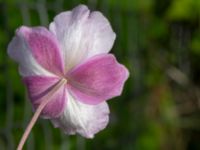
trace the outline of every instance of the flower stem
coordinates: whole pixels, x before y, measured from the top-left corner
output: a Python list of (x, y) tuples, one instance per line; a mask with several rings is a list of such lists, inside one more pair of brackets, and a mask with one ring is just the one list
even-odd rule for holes
[(61, 87), (67, 82), (67, 80), (63, 78), (63, 79), (60, 80), (46, 95), (42, 97), (43, 100), (36, 110), (33, 116), (26, 129), (21, 139), (19, 144), (18, 145), (17, 150), (22, 150), (23, 147), (27, 139), (29, 134), (30, 134), (30, 132), (37, 120), (45, 106), (47, 105), (50, 100), (50, 97)]

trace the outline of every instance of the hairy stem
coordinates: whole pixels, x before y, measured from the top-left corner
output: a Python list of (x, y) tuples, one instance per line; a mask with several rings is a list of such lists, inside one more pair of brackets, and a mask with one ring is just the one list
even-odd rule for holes
[(27, 139), (29, 134), (30, 134), (30, 132), (37, 120), (45, 106), (47, 105), (50, 100), (50, 98), (58, 89), (59, 91), (59, 88), (63, 86), (67, 81), (66, 79), (61, 79), (46, 95), (41, 98), (43, 99), (41, 103), (36, 110), (33, 116), (26, 129), (18, 145), (17, 150), (22, 150), (23, 147)]

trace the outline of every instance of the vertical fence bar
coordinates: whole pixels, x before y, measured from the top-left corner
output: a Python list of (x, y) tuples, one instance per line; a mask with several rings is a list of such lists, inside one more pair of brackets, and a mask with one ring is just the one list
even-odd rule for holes
[[(31, 117), (31, 109), (32, 111), (30, 104), (27, 94), (25, 92), (24, 101), (24, 108), (23, 115), (24, 113), (23, 119), (23, 121), (22, 125), (23, 129), (22, 133), (24, 131)], [(23, 25), (27, 25), (30, 26), (31, 24), (30, 16), (29, 7), (28, 3), (22, 2), (20, 3), (19, 4), (19, 5), (22, 17)], [(29, 137), (27, 142), (26, 147), (29, 150), (34, 150), (35, 141), (34, 140), (34, 133), (32, 132)]]
[[(6, 89), (6, 134), (8, 145), (7, 144), (9, 150), (10, 149), (14, 149), (14, 143), (13, 139), (12, 130), (14, 122), (13, 123), (14, 117), (14, 110), (13, 93), (11, 80), (9, 80), (9, 76), (10, 76), (8, 72), (8, 70), (6, 70), (5, 78), (6, 80), (6, 86), (7, 84)], [(8, 66), (7, 68), (9, 68)]]
[[(5, 64), (5, 69), (4, 76), (6, 83), (6, 114), (5, 112), (6, 118), (6, 125), (5, 129), (7, 144), (7, 148), (10, 149), (14, 149), (14, 140), (12, 132), (12, 127), (14, 123), (13, 121), (14, 119), (14, 103), (13, 92), (12, 83), (10, 79), (10, 76), (8, 68), (9, 68), (9, 64), (7, 58), (7, 56), (4, 56), (6, 64), (5, 62), (4, 66)], [(7, 3), (4, 3), (2, 12), (4, 17), (4, 27), (7, 32), (8, 35), (8, 28), (7, 17), (8, 19), (7, 6), (8, 6)]]
[(41, 25), (46, 26), (48, 26), (49, 21), (48, 20), (48, 15), (46, 5), (46, 0), (38, 0), (36, 3), (36, 9), (38, 12), (40, 20)]

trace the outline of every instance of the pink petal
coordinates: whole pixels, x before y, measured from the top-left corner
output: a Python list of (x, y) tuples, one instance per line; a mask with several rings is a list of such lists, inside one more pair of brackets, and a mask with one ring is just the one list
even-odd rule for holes
[(78, 100), (82, 101), (83, 103), (90, 104), (95, 105), (93, 104), (98, 104), (113, 97), (118, 96), (121, 94), (123, 87), (124, 83), (127, 79), (129, 74), (127, 69), (122, 65), (118, 63), (114, 56), (110, 54), (104, 54), (93, 57), (84, 63), (78, 66), (68, 73), (70, 74), (67, 75), (68, 81), (68, 87), (71, 92), (76, 98)]
[(25, 40), (23, 35), (20, 34), (19, 30), (17, 30), (17, 34), (16, 35), (9, 44), (8, 47), (8, 52), (9, 56), (17, 62), (19, 63), (19, 70), (21, 75), (25, 77), (26, 76), (42, 75), (45, 76), (55, 76), (55, 75), (51, 73), (41, 66), (36, 60), (33, 56), (31, 51), (32, 51)]
[[(60, 53), (60, 48), (59, 48), (57, 40), (52, 33), (47, 30), (47, 29), (43, 27), (39, 27), (31, 28), (23, 26), (17, 30), (17, 37), (22, 39), (21, 46), (22, 48), (24, 44), (26, 46), (25, 50), (30, 51), (30, 53), (37, 62), (40, 65), (47, 70), (53, 73), (58, 74), (62, 74), (63, 72), (63, 64), (62, 59)], [(21, 49), (16, 49), (14, 46), (13, 49), (19, 53), (23, 53)], [(24, 55), (24, 53), (19, 59), (26, 59)]]
[[(54, 87), (59, 80), (59, 78), (55, 77), (36, 76), (32, 76), (28, 77), (25, 77), (23, 80), (25, 84), (27, 87), (29, 96), (35, 110), (42, 102), (44, 96)], [(65, 86), (63, 86), (57, 90), (50, 98), (51, 99), (49, 103), (45, 106), (42, 112), (42, 116), (46, 118), (54, 118), (60, 115), (63, 111), (65, 106), (66, 100), (66, 93)]]
[(70, 69), (84, 60), (93, 56), (97, 54), (108, 53), (111, 49), (113, 45), (116, 36), (111, 27), (109, 22), (101, 13), (96, 11), (90, 12), (88, 8), (84, 5), (79, 5), (71, 11), (61, 13), (54, 18), (54, 22), (50, 23), (50, 30), (56, 35), (61, 46), (62, 52), (64, 56), (65, 62), (65, 71), (70, 70)]
[(67, 96), (68, 101), (67, 106), (61, 116), (55, 119), (52, 119), (52, 123), (53, 123), (55, 127), (59, 127), (60, 128), (67, 134), (73, 134), (78, 133), (83, 136), (87, 138), (93, 138), (95, 134), (106, 127), (108, 123), (109, 119), (109, 110), (108, 106), (106, 102), (103, 102), (97, 105), (90, 105), (84, 104), (78, 101), (72, 96), (68, 93), (68, 98)]

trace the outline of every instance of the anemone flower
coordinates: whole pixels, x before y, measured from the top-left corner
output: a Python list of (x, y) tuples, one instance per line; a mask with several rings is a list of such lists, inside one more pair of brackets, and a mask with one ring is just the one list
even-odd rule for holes
[(65, 134), (73, 134), (77, 133), (87, 138), (93, 138), (96, 133), (105, 128), (109, 120), (109, 109), (106, 101), (121, 94), (124, 83), (127, 79), (129, 74), (127, 69), (122, 65), (118, 63), (114, 55), (108, 53), (112, 47), (116, 36), (112, 29), (108, 20), (99, 11), (90, 12), (88, 8), (84, 5), (80, 5), (69, 11), (63, 12), (57, 15), (52, 23), (50, 23), (49, 29), (42, 27), (29, 27), (23, 26), (16, 30), (16, 34), (8, 46), (8, 55), (19, 64), (19, 71), (27, 88), (30, 100), (33, 106), (35, 113), (24, 134), (18, 147), (18, 149), (22, 149), (26, 139), (32, 128), (39, 116), (48, 119), (50, 119), (54, 126), (62, 129)]

